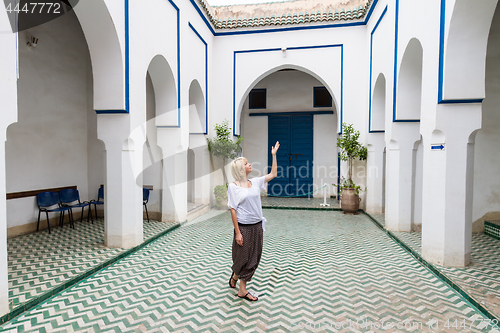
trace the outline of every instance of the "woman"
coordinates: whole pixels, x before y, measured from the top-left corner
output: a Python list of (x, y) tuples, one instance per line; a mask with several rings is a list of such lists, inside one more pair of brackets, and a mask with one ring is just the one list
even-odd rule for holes
[(246, 286), (247, 282), (250, 281), (259, 264), (262, 252), (263, 240), (263, 232), (265, 228), (266, 219), (262, 216), (262, 207), (260, 195), (260, 189), (265, 190), (265, 183), (275, 178), (277, 174), (277, 162), (276, 153), (280, 145), (277, 141), (275, 145), (271, 150), (273, 159), (271, 172), (265, 176), (253, 178), (249, 180), (248, 176), (252, 171), (251, 165), (246, 158), (241, 157), (233, 161), (231, 165), (231, 171), (235, 182), (228, 185), (228, 206), (231, 210), (231, 215), (234, 228), (234, 235), (232, 247), (232, 256), (233, 260), (232, 273), (229, 282), (230, 288), (236, 288), (237, 281), (240, 280), (238, 293), (238, 297), (251, 301), (257, 301), (258, 297), (247, 291)]

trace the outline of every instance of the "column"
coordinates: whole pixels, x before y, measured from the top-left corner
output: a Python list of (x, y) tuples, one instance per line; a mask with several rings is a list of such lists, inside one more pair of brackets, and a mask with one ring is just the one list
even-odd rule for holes
[(0, 120), (0, 316), (6, 315), (9, 311), (8, 286), (8, 263), (7, 240), (7, 233), (6, 174), (5, 146), (7, 129), (9, 125), (17, 121), (17, 71), (16, 34), (7, 32), (11, 29), (9, 21), (5, 11), (0, 10), (0, 31), (4, 31), (0, 35), (0, 51), (2, 49), (0, 67), (0, 100), (2, 103), (2, 108)]
[(474, 139), (476, 130), (481, 127), (481, 104), (476, 104), (442, 105), (438, 106), (436, 129), (424, 139), (423, 205), (422, 210), (422, 253), (424, 258), (434, 264), (453, 267), (463, 267), (470, 264), (472, 228), (472, 200), (474, 161)]
[(181, 128), (157, 128), (157, 145), (162, 148), (163, 153), (162, 166), (162, 221), (169, 222), (183, 222), (187, 220), (187, 150), (182, 148), (180, 141)]
[(98, 115), (98, 137), (105, 143), (105, 180), (104, 189), (105, 199), (104, 212), (105, 234), (105, 245), (109, 247), (124, 248), (131, 248), (143, 243), (142, 192), (142, 149), (143, 141), (139, 140), (134, 141), (128, 137), (129, 115)]
[(415, 142), (420, 139), (419, 127), (419, 123), (393, 123), (392, 136), (394, 139), (390, 141), (387, 147), (386, 162), (386, 229), (393, 231), (401, 231), (408, 232), (412, 231), (412, 208), (414, 184), (413, 183), (414, 179), (413, 175), (415, 171), (413, 162), (414, 156)]
[(373, 133), (369, 135), (371, 143), (368, 144), (367, 169), (367, 181), (366, 204), (366, 209), (368, 213), (380, 214), (384, 212), (383, 201), (383, 178), (384, 150), (385, 144), (384, 133)]

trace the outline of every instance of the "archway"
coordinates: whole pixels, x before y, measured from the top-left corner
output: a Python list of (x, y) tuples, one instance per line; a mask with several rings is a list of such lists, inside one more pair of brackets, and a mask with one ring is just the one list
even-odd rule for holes
[(399, 73), (397, 96), (396, 121), (416, 121), (420, 120), (422, 88), (422, 77), (423, 51), (422, 47), (418, 39), (414, 38), (409, 41), (403, 56)]
[[(336, 142), (337, 134), (338, 110), (335, 103), (335, 99), (321, 81), (307, 72), (293, 68), (280, 68), (260, 77), (260, 80), (247, 89), (248, 93), (240, 104), (241, 110), (241, 134), (244, 138), (243, 143), (243, 154), (252, 164), (256, 176), (268, 173), (272, 161), (269, 155), (270, 147), (280, 140), (281, 145), (278, 155), (278, 177), (268, 184), (268, 194), (279, 196), (313, 196), (322, 197), (324, 190), (318, 191), (325, 184), (338, 183), (337, 158), (337, 147), (331, 143)], [(251, 102), (258, 92), (265, 98), (265, 108)], [(326, 186), (330, 194), (336, 193), (331, 186)], [(324, 104), (319, 103), (319, 96), (325, 96)]]
[(498, 112), (498, 104), (500, 101), (500, 66), (498, 65), (500, 62), (500, 6), (497, 5), (491, 25), (491, 29), (489, 33), (486, 57), (486, 64), (485, 87), (486, 96), (482, 104), (482, 121), (481, 128), (470, 141), (471, 145), (474, 149), (473, 207), (471, 220), (473, 224), (472, 229), (473, 232), (480, 232), (484, 230), (484, 220), (500, 220), (500, 201), (498, 195), (500, 187), (500, 176), (497, 171), (500, 160), (500, 134), (498, 130), (500, 126), (500, 112)]
[(208, 131), (207, 127), (206, 100), (202, 88), (197, 80), (193, 80), (190, 85), (189, 90), (189, 147), (187, 157), (188, 184), (187, 193), (189, 219), (193, 218), (200, 213), (201, 210), (208, 206), (210, 198), (209, 190), (210, 182), (210, 159), (207, 146), (206, 135)]
[(407, 44), (401, 63), (398, 79), (396, 109), (391, 128), (390, 139), (398, 144), (389, 147), (387, 151), (386, 221), (386, 225), (389, 230), (410, 232), (414, 226), (414, 217), (421, 214), (415, 213), (415, 209), (421, 210), (421, 205), (415, 204), (416, 196), (420, 196), (417, 201), (420, 202), (421, 195), (418, 191), (422, 184), (416, 186), (415, 181), (422, 182), (422, 178), (417, 171), (422, 169), (422, 158), (416, 158), (422, 156), (423, 146), (419, 144), (420, 138), (420, 128), (422, 88), (423, 49), (419, 39), (413, 38)]
[(376, 81), (375, 86), (373, 90), (372, 103), (371, 121), (370, 128), (370, 132), (377, 131), (385, 131), (385, 124), (386, 102), (386, 82), (385, 77), (381, 72)]
[(373, 91), (371, 109), (369, 120), (368, 150), (367, 163), (367, 182), (366, 205), (367, 211), (371, 213), (380, 214), (385, 211), (384, 189), (385, 183), (385, 139), (384, 134), (385, 130), (386, 96), (386, 82), (384, 74), (380, 73), (377, 78)]
[(177, 92), (174, 77), (170, 66), (163, 55), (156, 55), (149, 64), (145, 79), (147, 112), (146, 133), (147, 137), (143, 154), (144, 167), (143, 178), (144, 186), (152, 187), (149, 210), (150, 218), (162, 221), (175, 221), (178, 217), (175, 199), (176, 172), (179, 172), (175, 166), (177, 158), (175, 148), (180, 140), (179, 133), (170, 127), (177, 125), (178, 120), (177, 103)]

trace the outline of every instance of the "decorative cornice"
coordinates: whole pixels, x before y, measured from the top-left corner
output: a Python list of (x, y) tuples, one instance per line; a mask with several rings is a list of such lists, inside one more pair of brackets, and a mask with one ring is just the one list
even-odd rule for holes
[(373, 1), (374, 0), (368, 0), (364, 6), (349, 8), (344, 8), (326, 11), (319, 10), (315, 12), (285, 13), (251, 17), (239, 17), (219, 18), (212, 7), (204, 0), (196, 0), (199, 5), (206, 15), (213, 27), (220, 30), (274, 26), (296, 25), (309, 24), (314, 24), (339, 21), (345, 21), (360, 20), (365, 17)]

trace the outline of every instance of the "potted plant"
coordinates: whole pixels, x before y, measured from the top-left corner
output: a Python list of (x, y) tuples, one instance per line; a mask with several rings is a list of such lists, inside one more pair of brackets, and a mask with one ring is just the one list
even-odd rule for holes
[(345, 214), (356, 214), (359, 208), (359, 204), (361, 200), (359, 197), (359, 192), (361, 191), (361, 187), (353, 182), (352, 177), (353, 160), (359, 159), (360, 160), (366, 160), (367, 156), (367, 148), (362, 145), (359, 141), (360, 132), (354, 129), (352, 124), (343, 123), (343, 133), (337, 140), (337, 145), (340, 149), (340, 159), (345, 162), (347, 162), (348, 170), (347, 178), (343, 177), (341, 181), (338, 185), (339, 189), (339, 193), (341, 196), (341, 207)]
[(228, 199), (227, 192), (228, 186), (227, 184), (225, 185), (219, 185), (215, 186), (214, 191), (214, 193), (216, 201), (216, 205), (219, 209), (223, 209), (227, 204)]
[(219, 208), (223, 207), (224, 199), (227, 203), (227, 191), (228, 181), (225, 168), (228, 159), (233, 159), (237, 157), (241, 150), (241, 143), (243, 139), (242, 137), (238, 137), (236, 141), (233, 141), (231, 137), (231, 128), (229, 127), (229, 123), (226, 118), (223, 122), (214, 126), (216, 137), (212, 139), (207, 138), (208, 149), (213, 156), (222, 158), (222, 170), (224, 182), (225, 185), (219, 185), (214, 188), (214, 193), (216, 200), (216, 204)]

